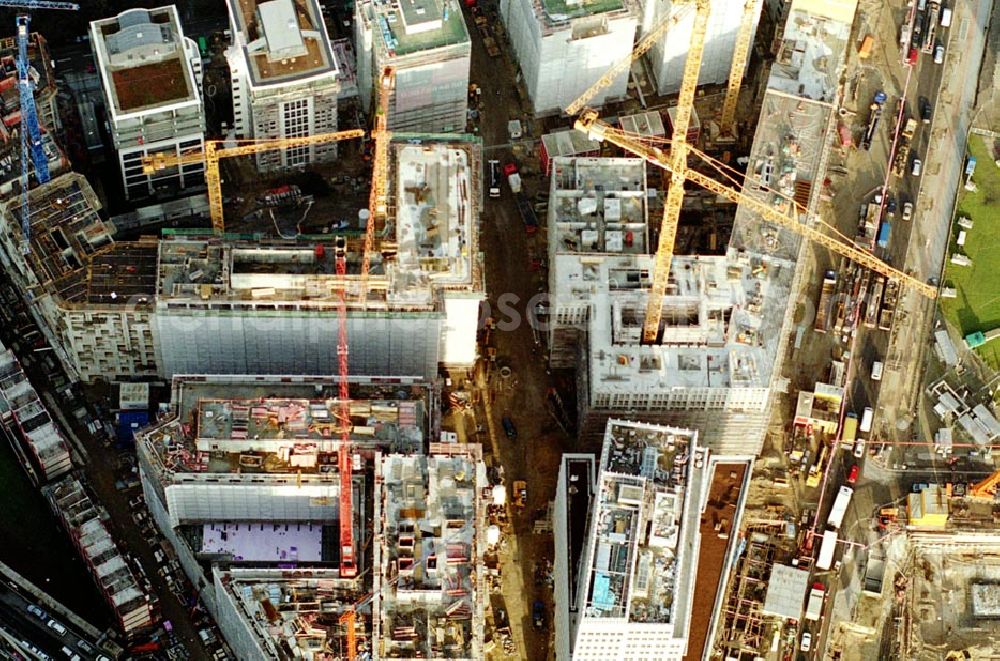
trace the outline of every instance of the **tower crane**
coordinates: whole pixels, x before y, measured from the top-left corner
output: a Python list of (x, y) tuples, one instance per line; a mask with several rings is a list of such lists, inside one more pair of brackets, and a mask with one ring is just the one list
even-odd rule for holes
[(681, 208), (683, 203), (688, 154), (687, 133), (693, 108), (694, 97), (700, 71), (710, 9), (710, 0), (693, 0), (695, 4), (695, 15), (672, 129), (672, 145), (669, 157), (671, 175), (661, 223), (652, 284), (648, 299), (643, 331), (643, 341), (648, 344), (654, 343), (658, 335), (662, 312), (662, 300), (666, 291)]
[(236, 146), (225, 147), (226, 141), (218, 140), (207, 140), (204, 144), (204, 151), (185, 152), (178, 155), (161, 153), (143, 158), (143, 173), (149, 175), (169, 167), (180, 166), (204, 162), (206, 183), (209, 201), (210, 216), (214, 232), (218, 235), (224, 232), (224, 214), (219, 161), (224, 158), (251, 155), (272, 150), (321, 144), (362, 137), (366, 132), (361, 129), (351, 129), (343, 131), (306, 136), (268, 140), (238, 140)]
[(722, 132), (730, 135), (734, 134), (735, 117), (741, 84), (746, 68), (753, 37), (755, 21), (759, 7), (758, 0), (745, 0), (744, 10), (734, 48), (726, 95), (724, 99), (720, 122), (720, 127)]
[[(636, 43), (631, 53), (614, 64), (593, 84), (566, 108), (565, 112), (570, 116), (574, 116), (582, 112), (587, 105), (601, 90), (610, 85), (624, 72), (630, 68), (633, 62), (647, 52), (666, 34), (670, 27), (677, 23), (684, 15), (683, 11), (666, 17), (653, 26), (649, 32)], [(684, 9), (688, 9), (691, 5), (686, 5)]]
[(346, 241), (342, 238), (337, 241), (335, 249), (335, 270), (342, 283), (337, 301), (338, 325), (338, 361), (339, 377), (338, 400), (338, 417), (340, 436), (340, 444), (338, 450), (338, 470), (340, 478), (339, 511), (340, 568), (340, 575), (345, 578), (351, 578), (357, 575), (357, 565), (354, 551), (353, 528), (353, 491), (351, 447), (350, 436), (352, 429), (350, 418), (350, 405), (348, 353), (346, 290)]
[[(898, 281), (930, 299), (937, 298), (936, 288), (890, 266), (870, 253), (834, 236), (828, 235), (808, 225), (802, 224), (791, 214), (787, 215), (778, 209), (743, 192), (719, 182), (696, 170), (686, 169), (684, 179), (713, 192), (760, 215), (763, 219), (789, 230), (892, 280)], [(594, 139), (610, 142), (653, 164), (670, 171), (672, 165), (670, 158), (658, 147), (652, 146), (627, 133), (599, 121), (595, 111), (579, 117), (574, 127), (587, 133)], [(707, 161), (709, 157), (693, 147), (688, 147), (689, 152)]]
[(373, 166), (369, 205), (369, 216), (366, 228), (365, 243), (362, 260), (360, 297), (363, 304), (366, 300), (368, 293), (368, 281), (370, 266), (370, 256), (374, 249), (375, 230), (377, 225), (384, 227), (387, 213), (388, 157), (388, 150), (391, 137), (387, 121), (390, 95), (395, 85), (395, 70), (391, 67), (385, 67), (380, 80), (378, 102), (375, 111), (371, 135), (373, 142)]
[[(28, 159), (32, 160), (37, 181), (42, 185), (50, 180), (48, 161), (42, 145), (41, 134), (34, 97), (34, 84), (30, 77), (28, 53), (30, 17), (27, 13), (21, 13), (16, 18), (18, 49), (17, 63), (21, 124), (19, 129), (22, 149), (20, 181), (22, 200), (21, 208), (22, 250), (26, 255), (30, 250), (30, 214), (28, 194), (29, 180)], [(79, 10), (79, 5), (75, 3), (39, 0), (0, 0), (0, 7), (34, 9)]]

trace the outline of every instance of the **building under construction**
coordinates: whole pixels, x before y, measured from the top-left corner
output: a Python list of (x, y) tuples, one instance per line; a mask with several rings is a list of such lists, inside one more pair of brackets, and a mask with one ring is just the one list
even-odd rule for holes
[[(506, 28), (536, 115), (558, 114), (608, 71), (612, 65), (629, 56), (632, 50), (641, 10), (637, 3), (630, 0), (601, 0), (597, 2), (582, 2), (575, 0), (500, 0), (500, 14)], [(590, 105), (598, 108), (607, 101), (625, 99), (629, 75), (624, 72), (591, 100)]]
[(656, 344), (641, 343), (646, 302), (655, 260), (648, 245), (644, 164), (635, 159), (554, 159), (549, 204), (549, 230), (552, 357), (555, 365), (573, 364), (575, 345), (584, 342), (583, 361), (578, 364), (579, 397), (584, 434), (601, 434), (608, 415), (638, 414), (645, 420), (700, 429), (701, 444), (719, 453), (755, 455), (759, 450), (768, 416), (769, 387), (778, 346), (778, 330), (789, 294), (791, 262), (761, 254), (733, 253), (728, 256), (673, 256), (670, 283), (663, 301), (662, 329)]
[(392, 67), (395, 74), (395, 85), (390, 97), (387, 112), (388, 129), (396, 131), (462, 132), (466, 125), (466, 112), (472, 47), (462, 10), (455, 0), (408, 0), (404, 2), (391, 2), (387, 0), (359, 0), (355, 5), (354, 29), (357, 55), (357, 78), (361, 102), (366, 112), (371, 112), (384, 68)]
[[(18, 83), (17, 59), (19, 47), (16, 36), (0, 39), (0, 196), (6, 196), (15, 190), (13, 182), (21, 177), (22, 145), (17, 133), (20, 129), (20, 89)], [(32, 81), (38, 122), (41, 129), (42, 148), (47, 158), (50, 175), (55, 176), (66, 170), (69, 164), (56, 138), (62, 127), (57, 104), (58, 91), (52, 66), (52, 61), (45, 39), (37, 33), (30, 33), (28, 43), (29, 75)], [(34, 165), (29, 158), (29, 171), (33, 172)]]
[[(23, 255), (20, 237), (20, 197), (0, 202), (7, 230), (0, 237), (0, 256), (22, 291), (32, 290), (29, 307), (70, 376), (84, 380), (189, 373), (331, 374), (337, 372), (339, 277), (336, 273), (335, 252), (339, 241), (346, 244), (349, 288), (359, 287), (364, 238), (356, 228), (299, 241), (190, 237), (181, 232), (165, 238), (116, 243), (99, 215), (100, 203), (83, 176), (68, 173), (29, 193), (32, 252)], [(482, 167), (480, 141), (471, 137), (406, 134), (390, 145), (387, 222), (379, 231), (371, 258), (370, 295), (364, 303), (349, 295), (348, 310), (351, 373), (431, 377), (439, 364), (469, 368), (476, 359), (476, 331), (480, 303), (485, 297), (478, 241)]]
[(0, 345), (0, 420), (15, 452), (36, 486), (62, 476), (72, 469), (69, 446), (11, 350)]
[[(233, 43), (226, 53), (232, 81), (234, 128), (238, 137), (261, 140), (298, 137), (335, 132), (338, 126), (337, 107), (339, 88), (337, 63), (329, 40), (320, 6), (316, 0), (227, 0)], [(263, 152), (256, 155), (258, 170), (267, 171), (304, 167), (308, 164), (333, 160), (337, 152), (336, 141)]]
[[(699, 78), (699, 85), (725, 84), (729, 76), (737, 41), (742, 36), (752, 45), (764, 0), (737, 1), (731, 0), (710, 0), (711, 9), (709, 15)], [(655, 0), (645, 0), (643, 7), (641, 33), (646, 33), (655, 25), (668, 17), (674, 21), (664, 38), (657, 41), (647, 56), (660, 95), (676, 94), (680, 88), (695, 15), (693, 3), (663, 2)], [(750, 22), (749, 29), (741, 35), (740, 30), (744, 22)]]
[(117, 627), (129, 638), (148, 630), (154, 622), (154, 610), (149, 598), (150, 586), (138, 563), (121, 553), (104, 522), (108, 515), (91, 500), (82, 483), (72, 477), (65, 477), (60, 481), (44, 488), (43, 493), (68, 533), (115, 617)]
[(376, 493), (375, 516), (376, 537), (383, 542), (375, 550), (373, 598), (379, 615), (375, 628), (379, 651), (375, 658), (440, 659), (462, 659), (470, 661), (483, 658), (484, 627), (483, 560), (485, 548), (483, 499), (479, 495), (487, 483), (480, 445), (433, 443), (429, 455), (388, 455), (376, 457)]

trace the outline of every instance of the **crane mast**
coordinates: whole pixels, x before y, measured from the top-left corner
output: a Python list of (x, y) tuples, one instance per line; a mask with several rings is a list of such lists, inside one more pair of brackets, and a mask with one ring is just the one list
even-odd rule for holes
[(728, 80), (728, 86), (721, 113), (720, 126), (722, 132), (730, 135), (734, 134), (735, 117), (739, 96), (740, 89), (753, 39), (754, 27), (758, 0), (745, 0), (744, 11), (734, 47), (733, 57)]
[(395, 73), (393, 68), (387, 66), (383, 71), (380, 81), (377, 106), (375, 110), (371, 136), (373, 141), (373, 162), (372, 179), (369, 202), (369, 216), (366, 227), (365, 244), (362, 261), (360, 299), (363, 304), (367, 299), (371, 254), (374, 250), (375, 234), (376, 226), (385, 226), (387, 210), (388, 162), (388, 150), (391, 137), (387, 123), (390, 95), (395, 83)]
[[(50, 181), (48, 161), (43, 149), (40, 129), (34, 97), (34, 84), (30, 77), (28, 51), (30, 35), (30, 15), (21, 13), (16, 18), (18, 49), (16, 65), (18, 74), (18, 89), (21, 123), (19, 129), (22, 153), (20, 182), (22, 201), (21, 208), (22, 252), (27, 255), (30, 251), (30, 209), (28, 193), (29, 185), (29, 157), (34, 165), (36, 179), (40, 185)], [(38, 9), (79, 10), (79, 5), (75, 3), (39, 0), (0, 0), (0, 7)]]
[(688, 151), (687, 136), (702, 59), (710, 9), (709, 0), (696, 0), (696, 11), (673, 126), (670, 159), (670, 183), (665, 203), (661, 225), (652, 284), (648, 299), (643, 331), (643, 341), (649, 345), (657, 340), (662, 313), (662, 305), (667, 286), (681, 208), (683, 203)]
[(231, 147), (224, 146), (227, 142), (219, 140), (205, 141), (204, 151), (190, 152), (179, 154), (157, 154), (143, 158), (143, 173), (152, 174), (166, 168), (204, 162), (206, 183), (209, 201), (210, 217), (215, 234), (220, 235), (225, 232), (223, 201), (221, 186), (220, 159), (250, 155), (273, 150), (327, 143), (362, 137), (366, 132), (361, 129), (352, 129), (338, 132), (318, 134), (308, 136), (256, 141), (236, 141), (243, 144)]
[(350, 435), (352, 428), (350, 421), (350, 406), (348, 354), (346, 290), (346, 243), (341, 238), (336, 246), (335, 263), (336, 274), (342, 279), (337, 302), (338, 322), (338, 358), (339, 378), (338, 401), (338, 419), (340, 431), (340, 445), (338, 451), (338, 469), (340, 477), (339, 512), (340, 566), (340, 576), (347, 578), (354, 577), (357, 572), (353, 536), (352, 467)]

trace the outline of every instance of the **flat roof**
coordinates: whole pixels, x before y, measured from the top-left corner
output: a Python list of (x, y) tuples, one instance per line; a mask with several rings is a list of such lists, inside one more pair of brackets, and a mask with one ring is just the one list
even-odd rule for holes
[[(583, 617), (595, 619), (628, 617), (630, 622), (674, 626), (687, 619), (677, 611), (687, 606), (692, 577), (686, 574), (692, 560), (685, 551), (693, 544), (697, 531), (696, 521), (690, 520), (691, 505), (700, 499), (700, 489), (689, 492), (689, 484), (698, 450), (696, 431), (613, 419), (607, 423), (590, 527), (593, 553), (584, 572), (586, 583)], [(687, 633), (682, 625), (674, 631), (682, 637)]]
[(802, 614), (804, 599), (809, 587), (809, 572), (795, 567), (775, 563), (772, 567), (762, 610), (762, 614), (776, 616), (784, 619), (799, 620)]
[[(856, 2), (852, 0), (847, 2), (833, 3), (797, 0), (793, 4), (786, 22), (779, 49), (768, 80), (768, 88), (801, 97), (830, 103), (834, 101), (850, 36)], [(835, 4), (853, 5), (834, 12), (824, 11), (822, 7)]]
[(591, 2), (586, 2), (579, 0), (541, 0), (540, 7), (545, 18), (552, 23), (601, 14), (623, 9), (626, 5), (620, 0), (595, 0)]
[(363, 2), (361, 16), (368, 21), (370, 28), (377, 36), (378, 41), (385, 45), (390, 57), (410, 55), (461, 44), (468, 44), (470, 40), (462, 9), (450, 0), (416, 0), (377, 8), (382, 2)]
[(233, 561), (242, 562), (273, 562), (278, 563), (323, 562), (323, 526), (308, 522), (276, 523), (268, 521), (259, 523), (207, 523), (202, 526), (202, 542), (198, 553), (225, 556)]
[(68, 470), (70, 460), (69, 447), (67, 443), (11, 350), (5, 348), (0, 343), (0, 392), (6, 406), (12, 413), (17, 423), (38, 459), (43, 469), (65, 462)]
[(106, 92), (118, 115), (183, 102), (200, 103), (192, 66), (187, 56), (184, 36), (175, 5), (152, 9), (134, 8), (121, 12), (117, 16), (92, 22), (91, 30)]
[(395, 226), (398, 251), (396, 268), (427, 282), (441, 285), (471, 283), (478, 224), (477, 206), (474, 200), (475, 178), (479, 174), (468, 151), (445, 143), (395, 145)]
[(304, 0), (294, 3), (290, 0), (232, 0), (226, 3), (230, 6), (231, 22), (241, 37), (235, 42), (242, 50), (249, 69), (251, 84), (266, 85), (297, 82), (328, 74), (332, 81), (338, 73), (336, 60), (333, 54), (320, 8), (316, 0)]
[[(161, 480), (173, 480), (169, 474), (208, 473), (264, 478), (295, 473), (301, 476), (334, 477), (337, 469), (336, 452), (340, 448), (339, 405), (339, 377), (231, 376), (176, 376), (172, 381), (171, 416), (136, 439), (162, 464)], [(427, 384), (416, 379), (352, 377), (350, 387), (351, 443), (360, 447), (419, 453), (426, 445), (433, 396)]]

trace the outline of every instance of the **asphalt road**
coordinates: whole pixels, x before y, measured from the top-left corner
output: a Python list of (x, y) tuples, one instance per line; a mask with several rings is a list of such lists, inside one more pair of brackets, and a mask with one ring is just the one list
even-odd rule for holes
[(4, 583), (0, 583), (0, 620), (3, 626), (20, 640), (29, 642), (35, 647), (56, 658), (65, 657), (62, 651), (63, 646), (77, 654), (83, 659), (97, 659), (97, 652), (85, 652), (80, 649), (82, 640), (84, 646), (96, 651), (96, 641), (90, 640), (74, 631), (69, 623), (61, 620), (55, 614), (49, 614), (49, 618), (54, 618), (67, 629), (62, 636), (54, 629), (47, 626), (47, 621), (27, 612), (27, 607), (30, 603)]

